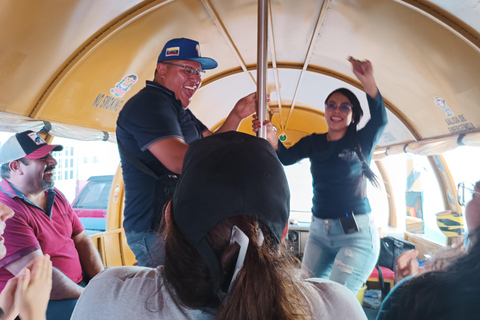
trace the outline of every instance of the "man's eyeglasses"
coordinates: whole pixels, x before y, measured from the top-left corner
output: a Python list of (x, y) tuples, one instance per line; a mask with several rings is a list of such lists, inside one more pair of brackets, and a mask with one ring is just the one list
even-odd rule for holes
[[(341, 103), (338, 107), (342, 113), (348, 113), (351, 109), (352, 111), (352, 105), (348, 103)], [(331, 102), (326, 104), (326, 110), (330, 112), (334, 111), (337, 107), (336, 103)]]
[(196, 75), (199, 76), (201, 79), (205, 73), (205, 71), (203, 70), (194, 68), (189, 66), (177, 64), (169, 62), (163, 62), (163, 64), (178, 66), (183, 68), (186, 75), (190, 76)]
[(466, 182), (459, 182), (457, 191), (458, 197), (458, 202), (460, 206), (464, 206), (470, 201), (475, 198), (480, 197), (480, 192), (475, 191), (474, 186), (473, 184)]

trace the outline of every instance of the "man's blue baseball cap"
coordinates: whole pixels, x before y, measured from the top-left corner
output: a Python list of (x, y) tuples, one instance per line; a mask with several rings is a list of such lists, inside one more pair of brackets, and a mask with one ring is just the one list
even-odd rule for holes
[(186, 60), (195, 61), (199, 62), (202, 66), (203, 70), (213, 69), (217, 67), (218, 63), (214, 59), (206, 57), (201, 57), (200, 46), (198, 41), (193, 40), (185, 38), (176, 38), (171, 40), (166, 43), (158, 58), (157, 63), (168, 60)]

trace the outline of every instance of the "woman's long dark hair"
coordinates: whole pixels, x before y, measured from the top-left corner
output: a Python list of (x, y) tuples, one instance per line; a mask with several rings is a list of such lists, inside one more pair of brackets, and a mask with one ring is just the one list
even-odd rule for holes
[(359, 159), (362, 163), (362, 173), (375, 187), (379, 187), (378, 177), (375, 175), (367, 162), (362, 152), (360, 143), (359, 143), (357, 135), (357, 126), (360, 120), (363, 115), (363, 111), (359, 101), (354, 93), (348, 89), (344, 88), (340, 88), (333, 91), (329, 94), (325, 100), (325, 106), (333, 94), (338, 93), (342, 94), (349, 100), (352, 105), (352, 121), (347, 129), (346, 135), (347, 143), (350, 148), (355, 151)]
[[(396, 300), (391, 303), (392, 307), (385, 312), (383, 319), (402, 319), (417, 320), (434, 319), (438, 320), (457, 319), (477, 319), (480, 314), (480, 241), (475, 241), (470, 248), (467, 254), (463, 254), (453, 263), (448, 265), (445, 270), (425, 273), (410, 280), (405, 283), (402, 289), (403, 290)], [(480, 233), (480, 227), (472, 232), (477, 238)]]
[(236, 261), (238, 247), (230, 244), (231, 231), (234, 225), (241, 229), (250, 239), (243, 267), (234, 282), (233, 288), (228, 297), (227, 302), (220, 302), (213, 290), (209, 269), (195, 248), (188, 243), (175, 225), (174, 221), (168, 222), (166, 231), (164, 275), (168, 285), (174, 289), (178, 302), (190, 308), (201, 309), (208, 307), (216, 309), (216, 319), (234, 320), (263, 319), (312, 319), (311, 309), (307, 299), (312, 291), (298, 276), (299, 261), (292, 255), (288, 253), (286, 248), (282, 244), (277, 247), (271, 239), (269, 229), (259, 222), (260, 226), (265, 237), (264, 245), (260, 246), (256, 245), (258, 240), (257, 221), (253, 217), (239, 216), (225, 221), (219, 224), (210, 231), (207, 238), (222, 265), (225, 281), (221, 288), (227, 291)]

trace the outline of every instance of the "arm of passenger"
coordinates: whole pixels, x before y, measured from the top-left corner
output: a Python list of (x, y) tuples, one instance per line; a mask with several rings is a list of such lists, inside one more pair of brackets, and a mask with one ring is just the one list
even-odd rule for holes
[(277, 156), (283, 165), (290, 165), (295, 163), (304, 158), (310, 157), (312, 149), (312, 145), (311, 141), (313, 138), (313, 136), (308, 136), (299, 140), (296, 144), (291, 147), (287, 149), (281, 142), (278, 142)]
[(361, 61), (356, 59), (352, 57), (349, 57), (348, 60), (352, 65), (352, 70), (356, 77), (361, 82), (365, 92), (372, 98), (375, 99), (378, 93), (378, 91), (373, 74), (373, 68), (372, 63), (368, 60)]
[(0, 294), (0, 310), (3, 312), (0, 312), (0, 320), (15, 320), (19, 312), (18, 307), (15, 303), (14, 298), (15, 300), (15, 295), (18, 285), (18, 278), (15, 277), (8, 280), (5, 287)]
[(80, 286), (75, 283), (69, 278), (59, 270), (53, 266), (52, 271), (52, 289), (50, 297), (51, 301), (52, 300), (78, 299), (82, 293), (84, 289)]
[[(55, 268), (52, 268), (52, 289), (50, 297), (51, 300), (76, 299), (79, 297), (83, 290), (83, 288), (79, 286), (66, 276), (62, 272)], [(38, 249), (4, 266), (9, 272), (16, 276), (19, 274), (22, 269), (26, 267), (35, 259), (39, 257), (43, 256), (42, 250)]]
[(18, 283), (15, 295), (15, 304), (19, 312), (19, 317), (24, 320), (45, 320), (46, 310), (48, 305), (52, 284), (52, 264), (48, 255), (46, 255), (36, 259), (30, 268), (26, 268), (18, 275)]
[(35, 259), (16, 276), (8, 281), (5, 288), (0, 294), (0, 306), (4, 313), (0, 319), (5, 320), (11, 320), (16, 319), (19, 312), (21, 318), (25, 320), (44, 320), (51, 289), (52, 274), (50, 257), (47, 255)]
[(39, 257), (43, 256), (41, 249), (38, 249), (25, 255), (11, 262), (4, 266), (5, 269), (15, 276), (17, 276), (21, 271), (23, 269), (29, 265), (36, 259)]
[[(287, 149), (283, 144), (279, 142), (277, 135), (277, 131), (270, 121), (265, 120), (263, 124), (266, 128), (267, 136), (267, 141), (271, 144), (273, 148), (277, 153), (279, 159), (283, 165), (289, 165), (293, 164), (302, 159), (310, 156), (312, 151), (312, 144), (311, 140), (314, 139), (313, 136), (308, 136), (301, 139), (293, 146)], [(257, 132), (261, 127), (260, 122), (254, 114), (252, 125), (253, 132)]]
[(82, 267), (82, 270), (86, 272), (90, 278), (92, 278), (104, 269), (104, 268), (97, 250), (88, 236), (85, 231), (83, 231), (72, 238), (79, 256)]
[(203, 131), (202, 134), (203, 137), (211, 136), (213, 133), (213, 132), (207, 129), (208, 130)]
[(366, 126), (361, 131), (362, 140), (364, 145), (368, 145), (374, 148), (380, 137), (388, 121), (383, 98), (379, 92), (373, 74), (373, 66), (369, 60), (362, 61), (349, 57), (349, 61), (352, 65), (352, 69), (357, 79), (361, 82), (365, 92), (366, 92), (371, 117)]
[(148, 149), (167, 169), (173, 172), (180, 174), (182, 169), (183, 161), (185, 154), (189, 147), (182, 138), (175, 137), (166, 138), (156, 142), (149, 146)]
[(359, 132), (359, 137), (361, 140), (363, 145), (368, 147), (368, 149), (374, 149), (378, 142), (388, 122), (386, 110), (382, 96), (379, 91), (375, 99), (374, 99), (367, 95), (367, 99), (369, 106), (371, 118), (363, 128)]
[(215, 133), (218, 133), (230, 131), (236, 131), (241, 121), (245, 118), (253, 114), (256, 110), (257, 103), (256, 96), (255, 92), (244, 97), (238, 101), (222, 125)]
[(409, 276), (416, 275), (419, 271), (419, 266), (417, 257), (419, 253), (417, 250), (410, 250), (405, 252), (396, 258), (395, 265), (395, 283), (397, 283), (401, 280)]

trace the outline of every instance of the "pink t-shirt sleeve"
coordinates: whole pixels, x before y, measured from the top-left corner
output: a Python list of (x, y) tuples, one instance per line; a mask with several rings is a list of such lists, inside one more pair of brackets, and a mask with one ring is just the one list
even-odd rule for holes
[(0, 261), (0, 267), (2, 267), (9, 263), (34, 251), (40, 249), (40, 245), (34, 232), (34, 231), (25, 218), (20, 212), (16, 212), (14, 216), (6, 221), (6, 227), (3, 236), (5, 240), (5, 245), (7, 252), (6, 257)]
[(74, 209), (71, 209), (72, 213), (71, 215), (72, 217), (72, 238), (79, 234), (83, 231), (85, 230), (85, 228), (82, 223), (78, 217), (77, 213), (72, 210)]

